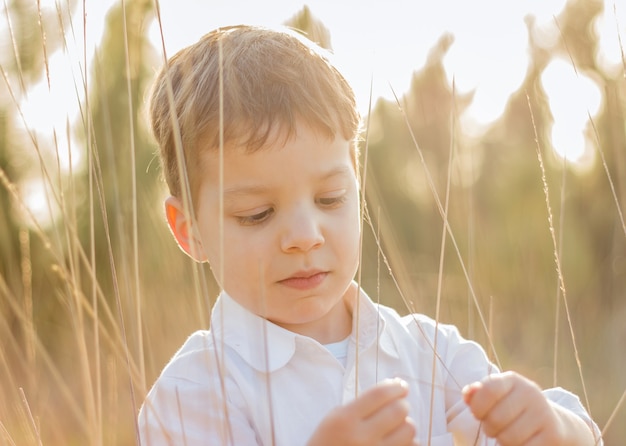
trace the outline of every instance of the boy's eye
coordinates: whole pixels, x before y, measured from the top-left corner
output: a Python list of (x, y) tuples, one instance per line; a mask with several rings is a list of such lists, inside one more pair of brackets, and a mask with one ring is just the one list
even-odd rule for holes
[(236, 216), (236, 218), (241, 225), (253, 225), (261, 223), (270, 217), (274, 212), (274, 208), (269, 208), (263, 211), (252, 215), (246, 216)]
[(339, 196), (323, 197), (317, 199), (318, 204), (322, 206), (322, 207), (331, 208), (338, 206), (345, 202), (346, 198), (347, 197), (343, 194)]

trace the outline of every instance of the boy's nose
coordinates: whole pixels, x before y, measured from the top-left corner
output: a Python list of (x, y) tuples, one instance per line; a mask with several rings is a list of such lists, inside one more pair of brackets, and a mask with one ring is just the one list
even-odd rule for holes
[(281, 240), (281, 247), (284, 252), (295, 252), (300, 251), (305, 252), (318, 247), (324, 243), (324, 239), (320, 225), (318, 221), (315, 217), (315, 212), (304, 209), (298, 209), (291, 214), (286, 223), (284, 231)]

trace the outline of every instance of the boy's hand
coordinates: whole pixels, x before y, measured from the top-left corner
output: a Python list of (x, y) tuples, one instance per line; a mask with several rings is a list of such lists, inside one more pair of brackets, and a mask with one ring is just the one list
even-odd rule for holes
[(364, 446), (414, 446), (415, 427), (412, 420), (408, 417), (409, 405), (405, 398), (408, 393), (408, 385), (402, 380), (387, 380), (364, 392), (353, 401), (330, 412), (322, 421), (309, 441), (308, 446), (327, 446), (336, 445), (349, 446), (353, 445)]
[(578, 416), (548, 401), (537, 384), (514, 372), (490, 375), (482, 381), (466, 386), (463, 391), (465, 401), (476, 418), (481, 421), (484, 432), (490, 437), (497, 439), (501, 446), (595, 445), (591, 429)]

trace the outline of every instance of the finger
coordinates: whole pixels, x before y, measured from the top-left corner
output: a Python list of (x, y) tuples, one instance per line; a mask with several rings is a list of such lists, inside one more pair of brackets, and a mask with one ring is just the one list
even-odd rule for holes
[(488, 436), (494, 437), (498, 436), (505, 430), (509, 428), (517, 422), (527, 409), (529, 405), (528, 395), (524, 386), (514, 385), (511, 389), (511, 391), (498, 400), (481, 419), (483, 422), (483, 427)]
[(416, 433), (416, 429), (415, 424), (411, 418), (406, 417), (400, 425), (386, 436), (382, 439), (381, 446), (415, 446), (414, 438)]
[(361, 418), (367, 418), (377, 411), (391, 402), (398, 399), (403, 398), (408, 394), (408, 384), (404, 381), (400, 379), (392, 379), (384, 381), (372, 388), (364, 392), (352, 402), (350, 404)]
[(528, 380), (520, 381), (520, 385), (516, 386), (512, 396), (524, 408), (520, 414), (505, 428), (499, 432), (496, 438), (503, 446), (522, 444), (526, 446), (530, 446), (534, 444), (560, 444), (559, 437), (555, 430), (558, 423), (549, 403), (547, 401), (536, 384)]
[(410, 407), (408, 401), (403, 398), (399, 399), (393, 400), (373, 413), (365, 419), (367, 429), (381, 433), (382, 437), (387, 435), (404, 424), (409, 413)]
[(508, 395), (512, 391), (515, 384), (516, 375), (507, 372), (502, 374), (491, 375), (482, 381), (474, 383), (466, 387), (463, 391), (465, 400), (474, 415), (477, 419), (482, 420), (489, 412), (500, 400)]
[(541, 425), (538, 421), (538, 414), (525, 410), (520, 413), (510, 422), (500, 430), (498, 432), (490, 433), (486, 422), (483, 426), (486, 434), (497, 439), (502, 446), (528, 444), (532, 438), (537, 437), (541, 429)]

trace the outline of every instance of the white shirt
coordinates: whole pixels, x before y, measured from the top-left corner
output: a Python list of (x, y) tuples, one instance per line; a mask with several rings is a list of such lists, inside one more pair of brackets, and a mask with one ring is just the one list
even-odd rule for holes
[[(345, 366), (326, 348), (313, 339), (288, 331), (248, 311), (223, 292), (213, 308), (210, 331), (198, 331), (190, 337), (167, 365), (147, 396), (139, 415), (139, 427), (142, 446), (180, 445), (192, 446), (207, 445), (257, 445), (296, 446), (305, 444), (325, 415), (332, 409), (351, 400), (360, 392), (387, 378), (400, 377), (409, 383), (410, 416), (417, 425), (417, 441), (434, 446), (496, 444), (491, 440), (477, 440), (479, 425), (464, 402), (461, 393), (463, 386), (498, 371), (478, 344), (462, 338), (453, 326), (439, 324), (425, 316), (417, 314), (401, 317), (391, 308), (376, 305), (362, 291), (359, 301), (358, 317), (354, 317)], [(576, 396), (560, 388), (544, 391), (547, 398), (579, 415), (598, 431)], [(437, 355), (432, 354), (436, 334)]]

